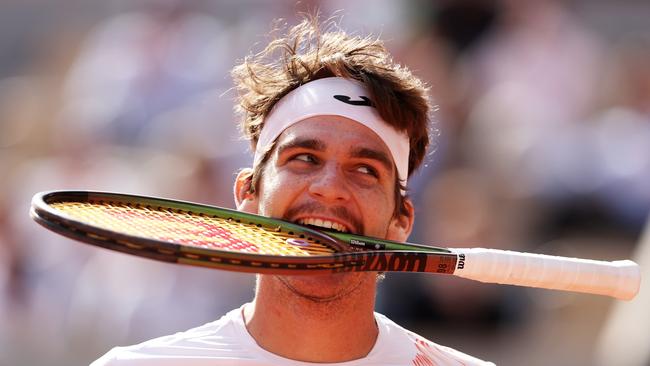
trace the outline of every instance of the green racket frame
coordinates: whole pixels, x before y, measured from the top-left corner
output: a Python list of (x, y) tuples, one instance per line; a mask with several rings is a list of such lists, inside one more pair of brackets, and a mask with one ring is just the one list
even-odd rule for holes
[[(353, 271), (368, 271), (429, 272), (445, 274), (453, 274), (459, 256), (447, 249), (413, 244), (408, 244), (345, 233), (318, 230), (285, 221), (218, 207), (175, 200), (105, 192), (81, 191), (51, 191), (36, 194), (32, 201), (31, 216), (36, 222), (53, 231), (70, 238), (107, 249), (160, 261), (221, 269), (232, 271), (277, 274), (322, 274)], [(328, 246), (335, 252), (330, 255), (319, 255), (299, 256), (258, 254), (199, 247), (121, 233), (90, 225), (70, 217), (49, 205), (58, 202), (89, 202), (123, 204), (195, 215), (225, 219), (245, 226), (250, 230), (280, 232), (297, 239), (304, 239)]]

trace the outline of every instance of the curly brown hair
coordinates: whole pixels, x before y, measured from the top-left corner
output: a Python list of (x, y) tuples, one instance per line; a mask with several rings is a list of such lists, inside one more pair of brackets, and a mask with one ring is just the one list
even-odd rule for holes
[[(231, 73), (238, 93), (236, 111), (242, 115), (241, 130), (250, 141), (254, 151), (266, 117), (281, 98), (299, 86), (314, 80), (327, 77), (342, 77), (360, 81), (367, 88), (380, 116), (397, 130), (406, 133), (410, 138), (409, 175), (423, 162), (429, 142), (429, 127), (431, 106), (425, 85), (406, 68), (394, 62), (391, 56), (381, 40), (371, 37), (352, 36), (341, 30), (333, 20), (328, 20), (322, 28), (317, 16), (306, 16), (301, 23), (289, 29), (285, 36), (273, 39), (263, 51), (245, 58), (242, 63), (234, 67)], [(262, 167), (253, 167), (251, 190), (256, 188)], [(396, 185), (396, 193), (401, 197), (399, 180)], [(260, 165), (264, 165), (268, 157), (268, 153)]]

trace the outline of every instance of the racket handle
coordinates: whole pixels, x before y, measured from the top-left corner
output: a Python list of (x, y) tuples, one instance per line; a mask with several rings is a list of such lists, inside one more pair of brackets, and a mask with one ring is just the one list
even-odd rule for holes
[(640, 270), (638, 265), (630, 260), (623, 260), (610, 262), (517, 252), (504, 250), (477, 248), (455, 248), (451, 250), (459, 256), (454, 275), (482, 282), (504, 284), (570, 291), (604, 295), (624, 300), (630, 300), (637, 294), (640, 284)]

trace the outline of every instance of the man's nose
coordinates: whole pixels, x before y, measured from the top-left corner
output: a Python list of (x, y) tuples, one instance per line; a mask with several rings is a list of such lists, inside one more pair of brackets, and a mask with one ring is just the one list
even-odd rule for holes
[(350, 192), (343, 173), (337, 164), (327, 164), (320, 169), (319, 174), (314, 175), (311, 179), (309, 190), (310, 194), (322, 200), (332, 202), (344, 202), (350, 198)]

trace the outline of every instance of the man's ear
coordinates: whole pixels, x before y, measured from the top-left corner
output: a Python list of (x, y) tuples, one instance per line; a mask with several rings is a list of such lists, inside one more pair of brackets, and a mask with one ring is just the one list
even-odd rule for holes
[(414, 207), (410, 199), (406, 198), (403, 198), (404, 202), (403, 203), (405, 207), (405, 212), (401, 212), (398, 216), (392, 218), (388, 230), (387, 235), (387, 239), (402, 242), (406, 241), (410, 234), (412, 230), (414, 221)]
[(234, 185), (233, 190), (237, 210), (257, 214), (258, 212), (258, 205), (257, 194), (251, 189), (253, 173), (252, 168), (244, 168), (238, 172)]

